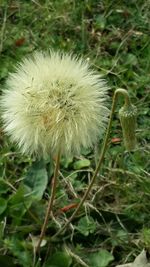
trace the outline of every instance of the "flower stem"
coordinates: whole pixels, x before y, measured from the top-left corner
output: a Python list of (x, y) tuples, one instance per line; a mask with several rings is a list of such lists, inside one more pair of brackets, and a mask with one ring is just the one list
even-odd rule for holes
[(51, 240), (55, 239), (58, 235), (60, 235), (71, 222), (75, 217), (80, 208), (83, 204), (87, 198), (92, 187), (94, 183), (101, 166), (104, 158), (108, 143), (109, 139), (110, 132), (112, 123), (113, 115), (115, 110), (116, 104), (116, 102), (118, 94), (123, 94), (124, 98), (125, 96), (125, 101), (126, 103), (130, 103), (130, 99), (127, 91), (124, 89), (119, 88), (114, 92), (110, 116), (107, 128), (106, 133), (103, 144), (99, 160), (96, 168), (90, 183), (83, 197), (75, 210), (72, 215), (65, 224), (56, 234), (51, 237)]
[(124, 96), (125, 100), (125, 104), (127, 105), (131, 104), (130, 97), (127, 91), (127, 90), (120, 88), (118, 88), (118, 90), (117, 88), (114, 94), (114, 95), (121, 94)]
[(59, 169), (60, 156), (60, 152), (58, 152), (58, 154), (56, 158), (56, 163), (55, 167), (54, 176), (52, 181), (51, 196), (48, 203), (47, 211), (45, 217), (44, 222), (41, 229), (41, 233), (40, 236), (39, 241), (36, 248), (36, 254), (39, 250), (40, 246), (45, 234), (49, 218), (52, 210), (53, 204), (54, 199), (56, 190), (57, 180)]

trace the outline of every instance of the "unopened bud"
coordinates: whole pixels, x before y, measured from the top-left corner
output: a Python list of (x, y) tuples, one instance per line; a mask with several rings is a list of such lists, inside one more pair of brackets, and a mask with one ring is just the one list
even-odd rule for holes
[(137, 108), (133, 105), (130, 103), (126, 103), (119, 111), (119, 115), (122, 128), (123, 134), (123, 138), (125, 147), (127, 151), (131, 151), (135, 149), (136, 147), (136, 138), (135, 134), (136, 126)]

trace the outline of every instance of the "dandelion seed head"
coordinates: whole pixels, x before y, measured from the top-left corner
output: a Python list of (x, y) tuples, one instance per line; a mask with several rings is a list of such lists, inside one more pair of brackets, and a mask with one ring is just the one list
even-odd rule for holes
[(33, 53), (32, 57), (25, 58), (17, 67), (15, 72), (9, 75), (6, 83), (6, 87), (1, 98), (2, 114), (4, 125), (4, 129), (10, 136), (12, 140), (16, 142), (23, 153), (30, 155), (35, 154), (39, 156), (45, 157), (49, 154), (56, 154), (60, 148), (61, 152), (64, 156), (71, 154), (76, 154), (80, 153), (81, 149), (92, 147), (105, 130), (109, 112), (107, 106), (107, 98), (108, 88), (104, 80), (89, 67), (89, 63), (83, 60), (70, 55), (52, 51), (48, 53), (40, 52)]

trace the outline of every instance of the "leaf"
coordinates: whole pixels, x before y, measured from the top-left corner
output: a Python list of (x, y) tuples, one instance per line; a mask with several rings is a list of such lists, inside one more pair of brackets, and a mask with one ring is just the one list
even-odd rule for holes
[(94, 232), (96, 229), (96, 224), (94, 220), (91, 216), (84, 216), (86, 217), (82, 217), (79, 221), (78, 226), (77, 225), (76, 229), (85, 236), (87, 236), (92, 233), (94, 233)]
[(70, 267), (71, 263), (72, 263), (72, 259), (70, 255), (66, 252), (56, 252), (54, 255), (49, 258), (45, 266), (43, 267)]
[(89, 167), (91, 163), (90, 164), (90, 160), (86, 159), (81, 159), (83, 160), (79, 160), (74, 163), (73, 166), (74, 169), (77, 170), (87, 167)]
[(101, 250), (97, 253), (92, 254), (92, 256), (90, 258), (90, 266), (93, 267), (107, 267), (110, 262), (114, 260), (114, 259), (113, 255), (106, 250), (103, 249)]
[(150, 228), (144, 228), (142, 231), (142, 233), (141, 238), (145, 246), (146, 247), (150, 247)]
[(31, 194), (31, 190), (26, 186), (23, 184), (22, 184), (17, 191), (17, 192), (13, 194), (10, 198), (8, 202), (9, 212), (8, 210), (9, 215), (10, 215), (16, 220), (13, 222), (18, 223), (21, 219), (23, 215), (24, 215), (27, 210), (31, 205), (33, 201)]
[(102, 15), (98, 15), (96, 18), (95, 24), (94, 25), (97, 30), (100, 29), (101, 30), (105, 29), (106, 23), (106, 18)]
[(32, 192), (32, 195), (33, 199), (38, 201), (42, 199), (43, 194), (47, 186), (48, 181), (48, 177), (45, 164), (43, 161), (37, 161), (33, 163), (26, 176), (24, 180), (24, 184), (30, 188)]
[[(18, 239), (17, 235), (14, 235), (10, 238), (5, 239), (5, 245), (17, 259), (20, 264), (19, 266), (23, 267), (27, 267), (32, 266), (32, 262), (33, 260), (30, 251), (29, 252), (27, 245), (28, 247), (27, 241), (22, 240)], [(4, 266), (6, 265), (1, 265)]]
[(4, 179), (0, 178), (0, 194), (2, 194), (6, 193), (9, 189), (9, 188)]
[(5, 198), (0, 198), (0, 214), (2, 214), (5, 210), (7, 206), (7, 200), (3, 199)]
[(61, 160), (61, 164), (64, 168), (68, 168), (69, 166), (73, 161), (73, 157), (68, 157), (66, 158), (62, 158)]
[(134, 54), (128, 53), (126, 57), (126, 59), (125, 64), (128, 65), (133, 65), (134, 66), (138, 64), (138, 62), (137, 58)]

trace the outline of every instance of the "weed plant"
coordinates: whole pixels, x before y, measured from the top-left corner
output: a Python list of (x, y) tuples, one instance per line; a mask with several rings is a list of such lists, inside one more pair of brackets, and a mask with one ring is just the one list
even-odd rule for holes
[[(110, 87), (110, 96), (111, 98), (116, 88), (125, 88), (129, 93), (134, 104), (138, 110), (137, 122), (138, 126), (136, 133), (138, 145), (135, 151), (131, 152), (126, 151), (122, 141), (122, 132), (118, 115), (118, 111), (123, 102), (123, 98), (119, 101), (114, 118), (107, 152), (100, 172), (84, 206), (80, 210), (75, 218), (65, 232), (51, 243), (49, 238), (58, 231), (71, 215), (82, 197), (91, 179), (101, 149), (102, 141), (92, 150), (83, 150), (81, 156), (70, 157), (66, 159), (62, 158), (60, 164), (59, 179), (54, 204), (53, 215), (48, 224), (46, 235), (41, 245), (39, 260), (35, 267), (78, 267), (82, 266), (97, 267), (113, 267), (120, 263), (129, 262), (144, 248), (150, 251), (150, 207), (149, 198), (150, 194), (149, 157), (149, 99), (150, 79), (149, 73), (150, 67), (150, 0), (133, 1), (91, 0), (84, 1), (68, 0), (15, 1), (1, 0), (0, 9), (1, 34), (0, 39), (0, 80), (2, 89), (9, 72), (14, 71), (15, 65), (24, 56), (38, 49), (46, 50), (50, 47), (56, 50), (69, 51), (82, 56), (107, 80)], [(50, 186), (54, 172), (53, 159), (47, 158), (47, 171), (41, 162), (37, 162), (29, 157), (23, 156), (4, 134), (1, 122), (0, 141), (1, 152), (0, 163), (0, 266), (9, 267), (30, 267), (34, 264), (35, 250), (51, 192)]]

